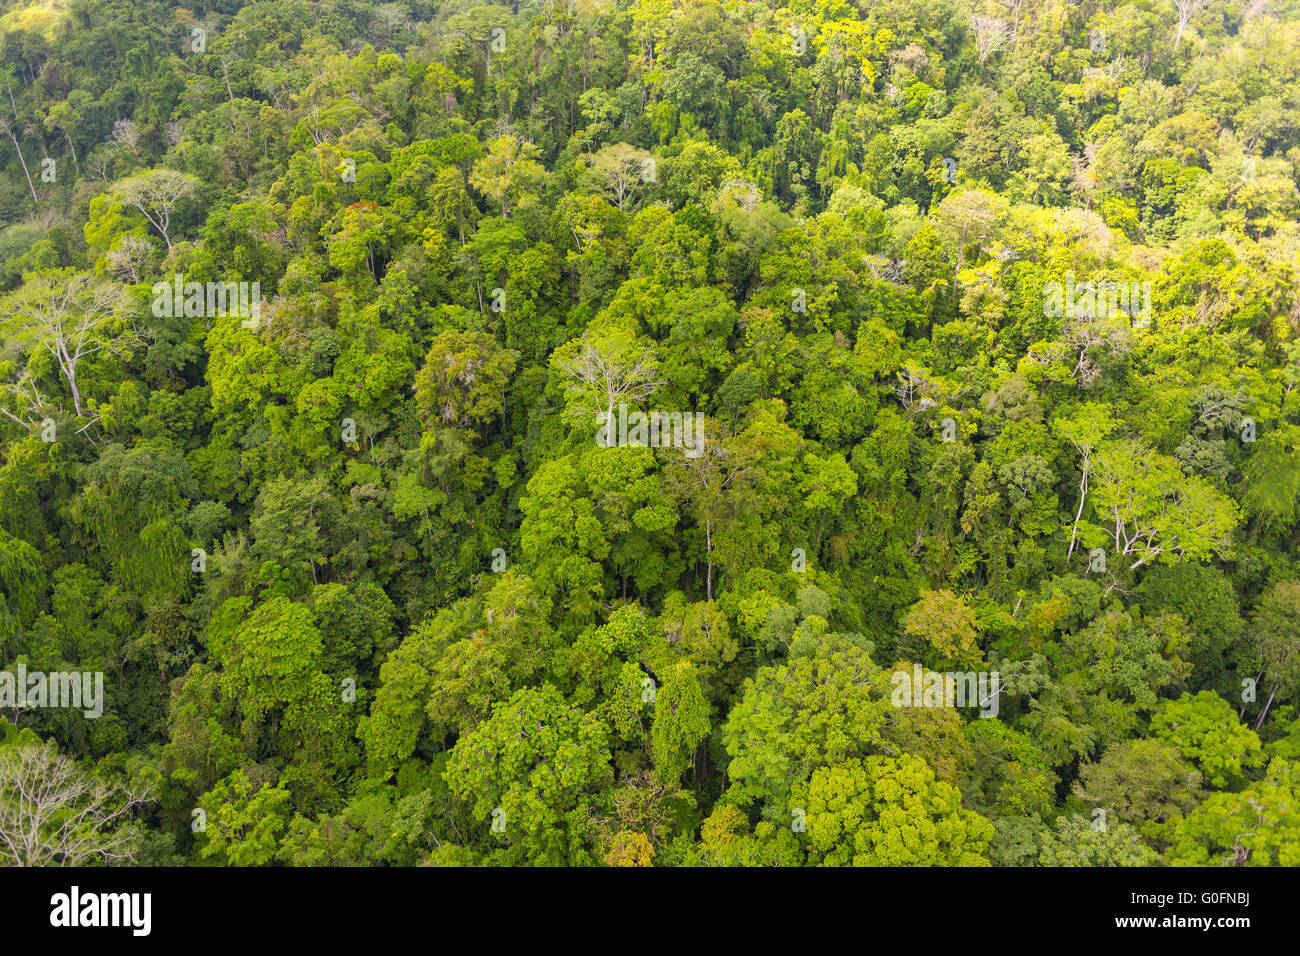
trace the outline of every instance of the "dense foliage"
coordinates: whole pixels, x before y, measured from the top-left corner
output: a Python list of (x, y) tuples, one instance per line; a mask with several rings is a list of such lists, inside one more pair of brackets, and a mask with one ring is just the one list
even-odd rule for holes
[[(15, 781), (42, 765), (66, 782), (66, 806), (31, 822), (40, 854), (0, 842), (4, 862), (100, 859), (204, 865), (983, 865), (1300, 864), (1300, 6), (1293, 0), (929, 0), (538, 0), (534, 3), (217, 0), (203, 12), (159, 0), (0, 1), (0, 640), (0, 669), (104, 674), (104, 713), (10, 701), (0, 720), (0, 835), (33, 814)], [(999, 692), (973, 706), (899, 706), (893, 691), (914, 670), (992, 675)], [(599, 441), (631, 408), (701, 426), (699, 442)], [(179, 296), (158, 307), (172, 285), (254, 289), (252, 312)], [(86, 812), (75, 846), (59, 845), (66, 807)]]

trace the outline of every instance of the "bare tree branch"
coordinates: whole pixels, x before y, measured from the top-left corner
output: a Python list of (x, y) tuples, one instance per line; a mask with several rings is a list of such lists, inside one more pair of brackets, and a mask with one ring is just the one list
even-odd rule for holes
[(51, 743), (40, 745), (10, 745), (0, 749), (0, 863), (12, 866), (83, 866), (98, 860), (110, 864), (129, 864), (134, 859), (139, 828), (134, 822), (134, 812), (149, 797), (148, 789), (137, 794), (84, 772)]

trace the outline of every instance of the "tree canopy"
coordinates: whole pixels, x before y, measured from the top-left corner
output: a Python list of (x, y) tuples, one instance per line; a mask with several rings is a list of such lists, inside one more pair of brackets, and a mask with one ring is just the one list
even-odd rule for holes
[[(121, 861), (163, 865), (983, 866), (1298, 865), (1300, 853), (1300, 3), (1243, 0), (996, 3), (983, 0), (578, 0), (556, 3), (227, 0), (201, 12), (155, 0), (0, 2), (0, 383), (0, 863)], [(100, 714), (15, 687), (21, 674), (98, 673), (106, 690)]]

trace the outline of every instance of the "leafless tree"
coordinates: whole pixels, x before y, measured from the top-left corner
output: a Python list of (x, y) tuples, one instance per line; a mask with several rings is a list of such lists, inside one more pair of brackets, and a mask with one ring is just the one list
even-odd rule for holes
[(1012, 22), (1009, 31), (1010, 39), (1013, 41), (1018, 38), (1019, 32), (1019, 22), (1022, 8), (1027, 0), (997, 0), (999, 6), (1005, 7), (1010, 13), (1012, 17)]
[(1189, 22), (1202, 6), (1204, 0), (1173, 0), (1178, 14), (1178, 21), (1174, 49), (1177, 50)]
[(896, 285), (904, 284), (904, 270), (906, 266), (906, 259), (891, 259), (881, 255), (863, 256), (864, 263), (874, 279), (878, 281), (886, 281)]
[(120, 149), (124, 148), (130, 151), (133, 157), (139, 160), (139, 133), (134, 121), (127, 119), (115, 121), (110, 137), (110, 142)]
[(14, 114), (14, 118), (12, 122), (6, 117), (0, 119), (0, 127), (13, 143), (29, 186), (34, 203), (40, 204), (17, 136), (17, 132), (20, 122), (11, 89), (9, 95)]
[(106, 257), (108, 271), (118, 278), (133, 284), (139, 284), (156, 254), (153, 245), (147, 240), (137, 235), (129, 234), (121, 239)]
[(900, 383), (894, 387), (894, 391), (905, 409), (912, 415), (917, 411), (923, 411), (938, 404), (935, 397), (940, 391), (929, 379), (927, 370), (907, 367), (898, 373)]
[(29, 339), (47, 350), (55, 359), (69, 385), (77, 417), (84, 415), (77, 379), (78, 366), (82, 359), (105, 348), (120, 349), (129, 344), (129, 336), (112, 336), (112, 322), (123, 314), (123, 303), (120, 289), (87, 273), (68, 270), (52, 270), (36, 274), (6, 299), (0, 313), (0, 329), (18, 340)]
[(410, 29), (412, 22), (408, 10), (402, 4), (394, 3), (384, 3), (375, 8), (375, 17), (371, 28), (372, 35), (381, 42), (390, 39), (403, 30)]
[(1062, 341), (1077, 359), (1071, 374), (1081, 388), (1090, 387), (1102, 373), (1098, 358), (1100, 353), (1119, 355), (1125, 354), (1133, 348), (1131, 329), (1127, 321), (1118, 321), (1108, 316), (1081, 315), (1074, 317), (1062, 332)]
[(580, 399), (586, 394), (596, 401), (611, 423), (619, 403), (639, 403), (654, 394), (664, 383), (659, 377), (655, 362), (645, 349), (630, 343), (622, 347), (611, 341), (583, 341), (577, 352), (560, 366), (570, 380), (568, 388), (579, 400), (570, 404), (570, 416), (585, 417), (591, 414), (590, 405)]
[[(39, 420), (49, 416), (50, 409), (41, 394), (31, 370), (24, 368), (5, 387), (10, 394), (4, 397), (14, 399), (14, 410), (0, 403), (0, 414), (26, 429), (32, 429)], [(34, 417), (30, 419), (22, 416), (29, 414)]]
[(650, 153), (625, 143), (615, 143), (601, 149), (587, 160), (587, 168), (590, 176), (621, 211), (625, 211), (644, 182), (645, 163), (650, 157)]
[(109, 168), (112, 162), (110, 153), (97, 150), (85, 159), (87, 171), (94, 174), (100, 182), (105, 181), (109, 178)]
[(164, 126), (164, 131), (168, 144), (172, 146), (179, 145), (184, 135), (185, 125), (178, 121), (168, 121)]
[(122, 202), (137, 209), (163, 237), (169, 253), (173, 245), (169, 232), (171, 215), (177, 204), (184, 198), (191, 198), (197, 194), (199, 181), (196, 177), (167, 169), (158, 169), (124, 180), (117, 185), (115, 192)]
[(1068, 563), (1076, 548), (1078, 530), (1089, 492), (1089, 484), (1093, 468), (1094, 455), (1098, 445), (1109, 433), (1110, 427), (1103, 418), (1091, 423), (1092, 427), (1075, 428), (1067, 421), (1063, 435), (1080, 456), (1080, 496), (1076, 514), (1071, 530), (1071, 535), (1066, 557)]
[(1006, 22), (998, 18), (983, 16), (973, 16), (970, 21), (970, 26), (974, 35), (978, 54), (978, 60), (981, 65), (985, 62), (987, 58), (1007, 43), (1011, 37), (1010, 28)]
[(128, 864), (133, 861), (139, 828), (133, 821), (134, 812), (150, 794), (146, 790), (137, 794), (80, 770), (73, 761), (60, 753), (52, 743), (40, 745), (15, 744), (0, 748), (0, 864), (11, 866), (83, 866), (99, 860), (111, 864)]

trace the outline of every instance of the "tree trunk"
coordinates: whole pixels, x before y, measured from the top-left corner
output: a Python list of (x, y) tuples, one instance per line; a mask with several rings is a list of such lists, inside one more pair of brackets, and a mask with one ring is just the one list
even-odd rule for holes
[(12, 129), (6, 125), (5, 130), (9, 137), (13, 142), (30, 190), (35, 205), (40, 203), (33, 185), (32, 180), (18, 141)]
[(78, 158), (75, 149), (75, 145), (70, 136), (69, 132), (65, 128), (65, 138), (68, 142), (72, 157), (74, 161), (74, 167), (77, 173), (77, 176), (80, 177), (80, 170)]
[(1067, 562), (1072, 555), (1075, 548), (1077, 529), (1084, 507), (1086, 499), (1088, 475), (1090, 464), (1090, 454), (1085, 454), (1080, 487), (1081, 491), (1081, 498), (1072, 529), (1070, 544), (1067, 553)]
[(706, 598), (708, 602), (712, 602), (713, 572), (711, 533), (711, 521), (706, 521), (706, 541), (707, 563)]
[(1254, 725), (1254, 730), (1258, 732), (1264, 721), (1274, 699), (1277, 687), (1275, 684), (1263, 709), (1259, 717)]

